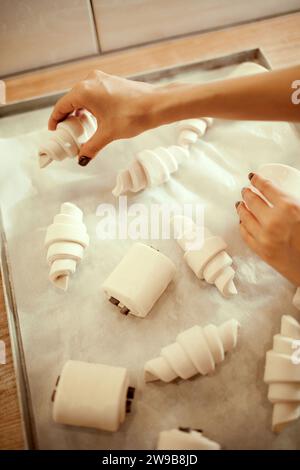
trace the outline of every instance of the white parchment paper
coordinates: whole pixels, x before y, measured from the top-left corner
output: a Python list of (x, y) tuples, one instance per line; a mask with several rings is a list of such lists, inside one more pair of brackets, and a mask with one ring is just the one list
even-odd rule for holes
[[(172, 427), (187, 426), (203, 429), (206, 435), (228, 449), (300, 449), (300, 422), (293, 424), (278, 437), (271, 433), (272, 406), (267, 400), (267, 387), (263, 382), (265, 354), (272, 344), (273, 335), (279, 331), (282, 314), (299, 315), (291, 303), (295, 288), (249, 251), (240, 238), (234, 203), (241, 198), (240, 189), (247, 184), (247, 172), (255, 171), (260, 164), (270, 162), (284, 162), (300, 169), (300, 143), (298, 130), (288, 123), (241, 122), (216, 120), (203, 139), (193, 146), (190, 161), (163, 186), (147, 190), (129, 198), (129, 203), (202, 202), (205, 206), (205, 223), (213, 232), (225, 237), (237, 271), (236, 282), (239, 294), (230, 300), (224, 299), (216, 288), (198, 280), (183, 261), (180, 247), (172, 240), (147, 241), (170, 257), (178, 267), (176, 278), (146, 318), (124, 317), (107, 300), (101, 290), (101, 284), (133, 242), (129, 240), (97, 240), (96, 229), (99, 218), (95, 215), (98, 204), (106, 202), (118, 205), (111, 192), (118, 169), (127, 165), (138, 149), (174, 144), (176, 137), (175, 126), (164, 126), (127, 141), (118, 141), (107, 147), (95, 161), (85, 168), (81, 168), (73, 161), (54, 163), (44, 170), (37, 168), (36, 145), (43, 135), (50, 109), (0, 120), (1, 199), (30, 387), (39, 447), (45, 449), (155, 449), (158, 431)], [(128, 367), (137, 395), (131, 412), (117, 434), (57, 425), (51, 419), (52, 406), (50, 398), (56, 378), (68, 358)], [(200, 377), (172, 384), (155, 383), (143, 384), (143, 366), (145, 361), (157, 355), (162, 347), (173, 341), (179, 332), (195, 324), (220, 323), (232, 317), (240, 321), (242, 327), (238, 346), (211, 377)], [(85, 257), (72, 279), (66, 293), (56, 290), (49, 282), (43, 243), (46, 229), (64, 201), (72, 201), (83, 210), (91, 242)], [(193, 79), (204, 80), (215, 78), (219, 72), (200, 72)], [(240, 68), (240, 73), (248, 73), (249, 63)], [(16, 136), (32, 130), (36, 132)]]

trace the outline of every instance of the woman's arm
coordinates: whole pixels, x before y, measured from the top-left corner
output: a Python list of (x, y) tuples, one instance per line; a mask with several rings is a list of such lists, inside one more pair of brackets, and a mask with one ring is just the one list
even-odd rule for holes
[(227, 119), (295, 121), (300, 121), (300, 105), (293, 104), (291, 97), (295, 91), (292, 87), (293, 82), (300, 78), (300, 66), (291, 68), (203, 84), (176, 84), (157, 86), (133, 81), (110, 75), (97, 71), (92, 72), (84, 81), (80, 82), (69, 92), (57, 102), (49, 119), (49, 129), (54, 130), (58, 122), (64, 119), (69, 113), (82, 108), (89, 110), (96, 118), (98, 123), (98, 129), (92, 138), (80, 148), (79, 163), (84, 166), (105, 146), (113, 140), (132, 137), (148, 129), (179, 120), (203, 116), (209, 116)]
[[(58, 122), (62, 120), (70, 113), (82, 108), (88, 109), (97, 119), (98, 129), (94, 135), (80, 150), (79, 163), (84, 166), (106, 145), (113, 140), (131, 137), (151, 128), (178, 120), (204, 116), (210, 116), (228, 119), (300, 121), (300, 105), (293, 104), (291, 97), (295, 90), (292, 86), (293, 82), (300, 79), (300, 66), (293, 68), (204, 84), (175, 84), (155, 87), (155, 86), (108, 75), (99, 71), (93, 72), (57, 102), (49, 120), (49, 129), (54, 130)], [(296, 285), (300, 285), (300, 204), (282, 192), (269, 181), (257, 175), (250, 174), (251, 183), (274, 205), (272, 209), (257, 195), (247, 188), (242, 191), (243, 201), (236, 204), (240, 222), (241, 234), (247, 244), (263, 259)]]
[[(292, 95), (295, 90), (292, 86), (296, 79), (300, 88), (300, 66), (292, 68), (223, 80), (202, 84), (187, 84), (172, 88), (158, 89), (154, 105), (154, 115), (160, 116), (160, 120), (164, 123), (182, 119), (192, 118), (202, 116), (208, 116), (226, 119), (247, 120), (290, 121), (300, 122), (300, 103), (298, 106), (292, 102)], [(300, 91), (298, 95), (300, 100)]]

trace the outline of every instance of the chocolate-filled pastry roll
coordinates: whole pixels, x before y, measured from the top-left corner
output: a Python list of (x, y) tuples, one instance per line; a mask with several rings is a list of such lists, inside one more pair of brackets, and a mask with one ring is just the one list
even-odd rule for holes
[(94, 428), (107, 431), (117, 431), (119, 427), (125, 419), (126, 413), (130, 412), (131, 402), (134, 395), (134, 388), (129, 386), (129, 378), (127, 369), (113, 366), (69, 360), (64, 366), (56, 385), (55, 393), (52, 395), (53, 405), (53, 418), (55, 422), (68, 425)]
[(173, 262), (166, 256), (160, 252), (149, 246), (141, 243), (134, 244), (102, 285), (104, 291), (112, 304), (120, 308), (120, 312), (126, 315), (129, 313), (139, 317), (145, 317), (152, 308), (155, 303), (165, 290), (175, 275), (176, 268)]
[(176, 429), (173, 429), (160, 432), (159, 435), (157, 447), (157, 450), (220, 450), (220, 445), (204, 436), (201, 431), (191, 429), (187, 428), (180, 428)]

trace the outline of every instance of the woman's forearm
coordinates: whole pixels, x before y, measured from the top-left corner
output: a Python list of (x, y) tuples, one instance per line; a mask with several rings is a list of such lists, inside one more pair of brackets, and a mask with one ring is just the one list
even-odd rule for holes
[(175, 86), (167, 86), (159, 87), (151, 99), (152, 103), (151, 107), (152, 118), (155, 122), (155, 126), (179, 120), (203, 116), (210, 116), (224, 119), (290, 121), (300, 122), (300, 105), (292, 103), (292, 95), (296, 90), (292, 86), (293, 82), (300, 79), (300, 65), (292, 68), (218, 81), (202, 84), (179, 84)]
[[(299, 90), (292, 88), (292, 84), (300, 80), (300, 66), (292, 68), (202, 84), (174, 84), (159, 86), (128, 80), (98, 71), (91, 72), (86, 79), (76, 85), (56, 103), (49, 120), (49, 129), (54, 130), (59, 122), (66, 118), (70, 113), (84, 108), (91, 112), (97, 120), (98, 128), (90, 140), (81, 146), (79, 156), (79, 165), (86, 165), (101, 149), (114, 140), (132, 137), (151, 128), (180, 120), (204, 116), (208, 116), (226, 119), (247, 120), (300, 121), (300, 95)], [(292, 102), (292, 95), (296, 93), (297, 99)]]

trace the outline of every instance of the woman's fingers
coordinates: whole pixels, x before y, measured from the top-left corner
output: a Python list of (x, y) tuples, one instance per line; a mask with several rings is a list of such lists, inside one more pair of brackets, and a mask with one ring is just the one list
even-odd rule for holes
[(72, 92), (69, 92), (57, 101), (50, 116), (48, 123), (48, 129), (51, 130), (55, 130), (58, 123), (65, 119), (68, 115), (78, 108), (80, 106), (76, 106), (75, 101), (74, 103)]
[(244, 227), (250, 235), (254, 238), (259, 233), (260, 229), (261, 228), (259, 223), (255, 217), (253, 215), (247, 208), (244, 203), (239, 201), (236, 205), (237, 212), (239, 216), (240, 220)]
[(248, 209), (255, 217), (259, 222), (259, 223), (263, 224), (265, 220), (269, 217), (271, 209), (265, 202), (262, 198), (249, 188), (243, 188), (242, 192), (242, 196), (245, 203)]
[(111, 141), (99, 128), (90, 139), (85, 143), (81, 146), (78, 159), (78, 163), (82, 166), (86, 166), (97, 154), (101, 150)]
[(242, 200), (236, 203), (236, 208), (238, 215), (240, 219), (240, 224), (239, 226), (241, 235), (246, 244), (256, 253), (261, 257), (261, 245), (260, 241), (263, 228), (262, 226), (256, 218), (250, 211)]
[(264, 197), (272, 204), (275, 206), (282, 200), (282, 198), (286, 196), (279, 188), (279, 187), (274, 184), (269, 180), (257, 174), (250, 173), (249, 176), (252, 185), (261, 192)]
[(258, 253), (258, 245), (254, 237), (250, 234), (242, 223), (239, 226), (241, 235), (246, 244), (255, 252)]

